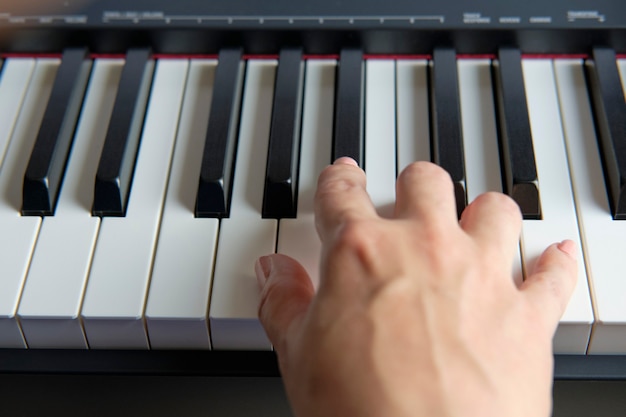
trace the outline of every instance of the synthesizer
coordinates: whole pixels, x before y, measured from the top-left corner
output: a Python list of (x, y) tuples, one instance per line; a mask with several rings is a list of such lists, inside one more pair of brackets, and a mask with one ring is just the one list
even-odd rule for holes
[(405, 0), (346, 2), (323, 0), (305, 3), (280, 0), (269, 2), (257, 2), (246, 0), (219, 2), (137, 0), (130, 6), (122, 0), (52, 0), (44, 2), (7, 0), (0, 10), (0, 27), (3, 51), (59, 52), (62, 48), (73, 45), (86, 46), (96, 52), (125, 52), (131, 46), (149, 46), (159, 53), (216, 53), (226, 45), (242, 47), (249, 53), (277, 53), (282, 46), (297, 46), (312, 54), (335, 53), (347, 46), (358, 46), (368, 53), (386, 54), (431, 53), (435, 46), (453, 46), (460, 53), (493, 53), (500, 47), (508, 45), (517, 47), (527, 53), (586, 53), (594, 46), (609, 46), (621, 53), (625, 52), (626, 5), (616, 0), (600, 0), (554, 1), (528, 0), (521, 3), (478, 0), (469, 5), (459, 0), (443, 0), (436, 2)]
[(575, 240), (580, 255), (578, 284), (554, 338), (556, 379), (626, 379), (626, 289), (622, 259), (626, 244), (626, 5), (616, 0), (506, 3), (446, 1), (418, 2), (406, 0), (300, 4), (283, 0), (263, 3), (239, 0), (220, 3), (185, 0), (174, 2), (102, 0), (52, 1), (36, 6), (9, 1), (0, 12), (0, 373), (50, 373), (278, 376), (276, 357), (256, 317), (259, 294), (252, 264), (257, 257), (275, 251), (295, 256), (315, 279), (320, 250), (313, 224), (312, 203), (317, 174), (336, 157), (349, 155), (366, 170), (370, 196), (383, 215), (393, 202), (395, 176), (413, 160), (432, 160), (451, 173), (459, 212), (481, 192), (504, 191), (516, 200), (525, 215), (519, 253), (511, 272), (518, 283), (544, 247), (565, 237)]

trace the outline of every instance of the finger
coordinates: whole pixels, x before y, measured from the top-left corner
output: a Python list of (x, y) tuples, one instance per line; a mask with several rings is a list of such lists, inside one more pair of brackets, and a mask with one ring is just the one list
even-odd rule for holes
[(522, 216), (518, 205), (509, 197), (500, 193), (491, 192), (480, 195), (463, 211), (460, 223), (461, 228), (468, 234), (484, 249), (492, 252), (494, 256), (509, 265), (516, 251), (519, 251), (519, 242), (522, 224)]
[(330, 241), (340, 227), (348, 221), (370, 218), (378, 218), (375, 209), (366, 190), (366, 177), (364, 171), (360, 169), (354, 160), (345, 157), (340, 158), (322, 172), (319, 179), (315, 200), (315, 211), (316, 227), (322, 243)]
[(398, 179), (396, 186), (396, 197), (395, 216), (399, 218), (407, 218), (420, 219), (427, 223), (452, 222), (456, 225), (458, 221), (453, 184), (449, 175), (445, 170), (438, 166), (429, 162), (415, 162), (403, 170)]
[(558, 244), (554, 244), (548, 247), (539, 258), (531, 274), (520, 288), (527, 296), (532, 305), (541, 313), (541, 317), (545, 317), (548, 323), (554, 331), (565, 310), (576, 285), (578, 270), (577, 259), (577, 248), (573, 241), (566, 240)]
[(285, 351), (285, 345), (288, 341), (290, 333), (297, 330), (305, 315), (314, 296), (314, 287), (305, 269), (295, 260), (285, 255), (274, 254), (259, 259), (255, 265), (255, 270), (259, 283), (262, 288), (258, 314), (260, 322), (263, 326), (270, 341), (279, 355)]

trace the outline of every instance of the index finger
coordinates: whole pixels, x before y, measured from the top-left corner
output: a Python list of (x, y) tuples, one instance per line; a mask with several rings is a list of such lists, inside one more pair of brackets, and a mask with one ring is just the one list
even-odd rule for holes
[(364, 172), (353, 159), (345, 157), (337, 159), (334, 164), (328, 167), (320, 174), (315, 199), (315, 219), (316, 227), (322, 243), (327, 242), (332, 239), (338, 229), (347, 222), (354, 220), (379, 218), (366, 190), (366, 177)]

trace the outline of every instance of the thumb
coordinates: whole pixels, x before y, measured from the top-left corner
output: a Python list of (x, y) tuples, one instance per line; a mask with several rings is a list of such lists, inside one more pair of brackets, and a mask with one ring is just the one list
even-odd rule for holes
[(288, 340), (290, 332), (299, 327), (314, 295), (314, 287), (305, 269), (294, 259), (285, 255), (273, 254), (258, 259), (255, 265), (255, 271), (262, 290), (258, 314), (260, 321), (263, 326), (270, 341), (279, 355), (284, 351), (284, 347)]
[(556, 330), (559, 321), (565, 310), (576, 285), (578, 272), (577, 255), (577, 249), (575, 243), (569, 239), (560, 243), (549, 246), (542, 254), (538, 260), (531, 274), (522, 285), (520, 289), (525, 292), (534, 308), (541, 312), (541, 316), (545, 317), (552, 329)]

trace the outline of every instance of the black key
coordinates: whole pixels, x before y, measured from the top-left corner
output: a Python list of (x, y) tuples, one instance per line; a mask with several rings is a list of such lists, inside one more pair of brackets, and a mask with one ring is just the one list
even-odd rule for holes
[(498, 51), (498, 62), (494, 67), (496, 83), (496, 97), (498, 112), (498, 123), (501, 158), (504, 171), (504, 178), (505, 192), (511, 196), (518, 204), (525, 219), (541, 219), (541, 212), (537, 173), (523, 77), (520, 51), (516, 49), (509, 49), (503, 48)]
[(603, 162), (605, 179), (613, 217), (617, 220), (626, 220), (626, 104), (614, 51), (607, 48), (593, 48), (592, 60), (587, 64), (587, 78), (590, 85), (590, 92), (596, 129)]
[(300, 130), (304, 64), (302, 57), (302, 51), (298, 49), (281, 50), (276, 77), (266, 172), (263, 206), (262, 214), (263, 218), (295, 218), (297, 203), (297, 182), (300, 140)]
[(54, 214), (62, 182), (85, 92), (92, 64), (86, 49), (69, 49), (63, 52), (61, 63), (58, 69), (51, 93), (24, 177), (23, 192), (22, 214), (40, 216)]
[(434, 162), (446, 170), (450, 175), (453, 182), (458, 215), (460, 216), (467, 204), (463, 143), (458, 84), (456, 53), (454, 49), (435, 49), (433, 53), (433, 64), (431, 68), (431, 126), (432, 157)]
[(347, 49), (341, 51), (337, 72), (337, 84), (335, 96), (335, 108), (332, 161), (340, 157), (347, 156), (353, 158), (364, 169), (364, 149), (363, 134), (364, 72), (362, 50)]
[(154, 67), (151, 51), (146, 49), (128, 50), (124, 68), (123, 68), (117, 93), (98, 168), (95, 183), (94, 200), (92, 210), (94, 216), (125, 216), (140, 140), (149, 93), (152, 82)]
[(243, 83), (245, 68), (241, 49), (227, 49), (220, 52), (216, 71), (210, 112), (209, 117), (196, 201), (196, 217), (216, 217), (220, 218), (229, 216), (236, 147), (239, 123)]

